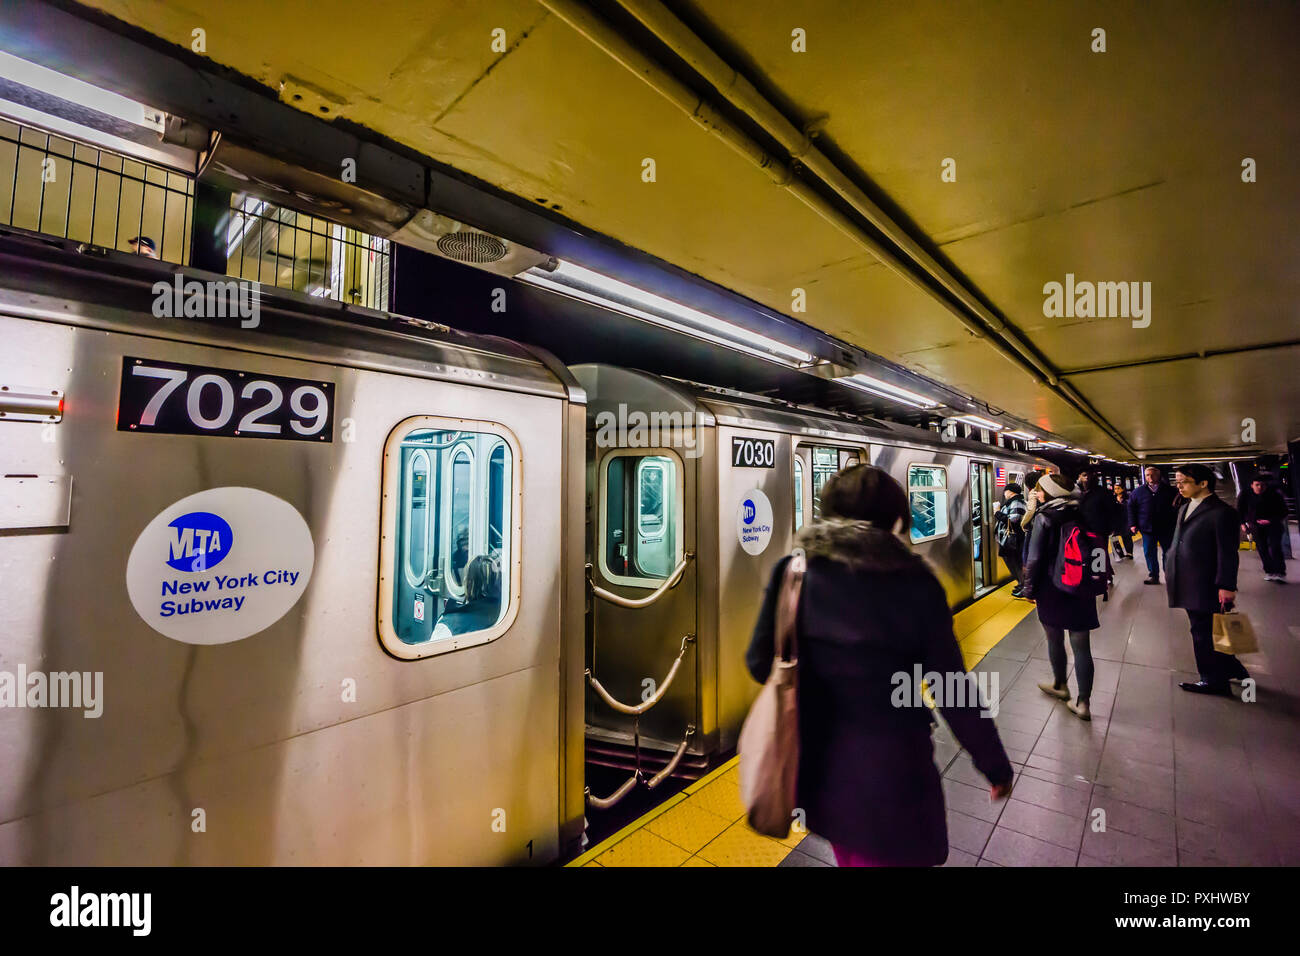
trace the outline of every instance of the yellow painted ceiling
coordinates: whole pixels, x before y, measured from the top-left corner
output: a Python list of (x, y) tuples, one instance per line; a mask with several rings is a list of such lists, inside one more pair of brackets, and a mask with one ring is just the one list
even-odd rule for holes
[[(699, 0), (671, 4), (729, 61), (772, 97), (797, 125), (820, 117), (823, 148), (947, 260), (959, 275), (1063, 372), (1298, 339), (1300, 111), (1295, 110), (1300, 5), (1293, 3), (1089, 2), (918, 0), (904, 4), (829, 0)], [(93, 6), (187, 48), (197, 27), (205, 30), (206, 56), (264, 83), (307, 112), (318, 105), (533, 202), (543, 201), (583, 224), (789, 314), (792, 288), (808, 290), (807, 322), (953, 385), (1084, 446), (1118, 456), (1122, 450), (1087, 419), (965, 331), (947, 310), (879, 264), (575, 31), (532, 0), (388, 0), (361, 6), (353, 0), (215, 0), (92, 0)], [(1068, 379), (1137, 449), (1225, 448), (1240, 443), (1241, 418), (1256, 418), (1260, 442), (1273, 446), (1300, 435), (1300, 384), (1295, 347), (1081, 373)], [(1069, 273), (1081, 280), (1152, 282), (1152, 325), (1137, 330), (1126, 320), (1045, 318), (1042, 286)], [(1244, 157), (1257, 160), (1258, 182), (1240, 180)], [(655, 158), (657, 182), (641, 182), (641, 161)], [(1106, 30), (1107, 52), (1091, 52), (1092, 29)], [(954, 158), (958, 181), (941, 182), (940, 163)], [(794, 28), (806, 30), (807, 52), (791, 51)], [(494, 29), (505, 30), (507, 52), (491, 50)]]

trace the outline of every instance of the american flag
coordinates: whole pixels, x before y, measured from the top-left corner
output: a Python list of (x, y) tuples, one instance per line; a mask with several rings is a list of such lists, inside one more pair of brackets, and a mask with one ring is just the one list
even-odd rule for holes
[(1007, 482), (1006, 471), (1005, 467), (997, 466), (995, 468), (995, 486), (999, 488), (1005, 488)]

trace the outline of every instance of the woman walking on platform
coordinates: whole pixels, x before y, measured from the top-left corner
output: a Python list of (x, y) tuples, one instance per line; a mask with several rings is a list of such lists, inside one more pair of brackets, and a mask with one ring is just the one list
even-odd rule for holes
[[(1008, 796), (1014, 774), (993, 722), (965, 670), (944, 589), (924, 560), (904, 540), (911, 522), (907, 492), (883, 470), (862, 464), (839, 473), (827, 483), (820, 498), (822, 519), (804, 527), (795, 540), (808, 559), (796, 619), (798, 674), (797, 700), (799, 753), (796, 799), (809, 830), (830, 841), (840, 866), (934, 866), (946, 861), (948, 846), (944, 797), (931, 739), (931, 712), (914, 692), (916, 673), (942, 674), (945, 687), (933, 695), (955, 737), (991, 785), (992, 800)], [(774, 568), (746, 658), (751, 676), (766, 682), (774, 661), (775, 611), (789, 557)], [(966, 686), (948, 700), (946, 687)]]
[[(1049, 695), (1065, 701), (1069, 710), (1082, 720), (1091, 720), (1090, 699), (1094, 675), (1094, 666), (1090, 648), (1090, 632), (1099, 626), (1095, 595), (1083, 592), (1071, 593), (1060, 588), (1053, 579), (1053, 569), (1061, 542), (1061, 530), (1068, 523), (1078, 521), (1081, 514), (1079, 500), (1072, 493), (1074, 484), (1060, 475), (1048, 474), (1039, 481), (1034, 490), (1039, 505), (1030, 524), (1024, 575), (1024, 597), (1036, 601), (1038, 616), (1047, 639), (1049, 656), (1054, 678), (1051, 683), (1038, 683), (1039, 688)], [(1072, 701), (1067, 681), (1066, 631), (1073, 651), (1078, 692), (1076, 701)]]

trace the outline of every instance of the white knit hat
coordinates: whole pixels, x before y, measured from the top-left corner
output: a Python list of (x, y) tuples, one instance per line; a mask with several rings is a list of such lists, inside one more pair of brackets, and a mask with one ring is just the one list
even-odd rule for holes
[(1072, 489), (1067, 488), (1056, 480), (1057, 476), (1050, 474), (1044, 474), (1037, 484), (1051, 497), (1066, 497), (1072, 493)]

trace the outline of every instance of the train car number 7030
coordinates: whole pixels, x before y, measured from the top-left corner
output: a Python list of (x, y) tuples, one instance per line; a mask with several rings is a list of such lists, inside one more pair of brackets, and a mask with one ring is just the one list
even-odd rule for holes
[(123, 360), (117, 423), (118, 431), (332, 442), (334, 383), (125, 356)]

